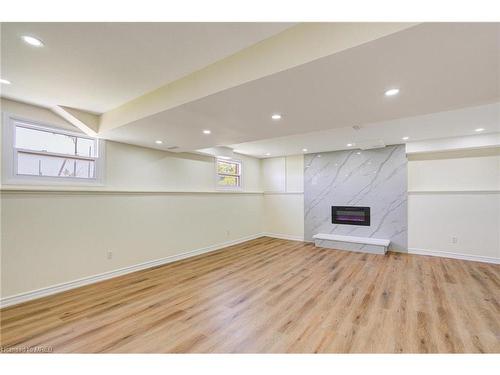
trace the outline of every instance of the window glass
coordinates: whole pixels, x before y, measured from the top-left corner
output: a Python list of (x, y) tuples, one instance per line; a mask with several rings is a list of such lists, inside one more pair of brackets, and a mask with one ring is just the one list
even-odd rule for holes
[(13, 175), (25, 176), (89, 179), (96, 179), (96, 167), (98, 159), (97, 140), (68, 133), (49, 128), (44, 128), (21, 122), (13, 121), (13, 140), (15, 164), (18, 170), (13, 170)]
[(89, 178), (94, 178), (95, 161), (91, 160), (81, 160), (54, 156), (33, 154), (29, 153), (19, 152), (17, 161), (18, 169), (17, 168), (18, 174), (23, 175), (43, 176), (52, 177), (64, 177)]
[(77, 154), (78, 156), (82, 156), (91, 157), (96, 156), (95, 143), (94, 139), (78, 138), (77, 141)]
[(218, 163), (218, 173), (223, 174), (230, 174), (235, 175), (239, 174), (239, 163), (220, 161)]
[(239, 177), (233, 176), (223, 176), (219, 175), (218, 178), (218, 183), (220, 186), (233, 187), (238, 187), (239, 185)]
[(16, 129), (16, 136), (15, 138), (16, 142), (15, 147), (18, 148), (44, 152), (58, 153), (62, 154), (75, 155), (75, 151), (76, 137), (34, 129), (17, 126)]
[(237, 188), (241, 186), (241, 163), (237, 161), (221, 160), (217, 160), (217, 186), (224, 188)]

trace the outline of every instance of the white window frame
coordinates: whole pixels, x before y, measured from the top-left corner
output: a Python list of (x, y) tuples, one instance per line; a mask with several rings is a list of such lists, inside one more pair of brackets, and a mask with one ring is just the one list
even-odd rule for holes
[[(26, 119), (12, 114), (5, 113), (3, 117), (2, 141), (2, 183), (10, 185), (42, 185), (87, 186), (102, 186), (104, 182), (105, 148), (103, 140), (91, 137), (81, 133), (72, 131), (48, 124)], [(15, 148), (15, 130), (17, 125), (27, 128), (32, 129), (65, 135), (88, 139), (95, 141), (96, 145), (97, 157), (90, 157), (62, 154), (50, 152), (19, 149)], [(91, 179), (76, 177), (62, 177), (46, 176), (24, 175), (17, 174), (17, 161), (19, 152), (51, 156), (80, 160), (93, 160), (95, 176)]]
[[(243, 162), (240, 160), (231, 158), (215, 157), (215, 178), (216, 190), (225, 191), (239, 191), (243, 189)], [(220, 186), (218, 183), (218, 179), (220, 175), (224, 175), (218, 172), (218, 161), (223, 162), (230, 162), (239, 164), (239, 186)], [(233, 175), (227, 175), (230, 176), (235, 176)]]

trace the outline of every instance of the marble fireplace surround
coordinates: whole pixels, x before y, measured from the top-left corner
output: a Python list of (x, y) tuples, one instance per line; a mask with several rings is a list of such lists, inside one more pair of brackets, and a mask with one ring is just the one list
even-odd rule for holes
[[(321, 233), (388, 239), (392, 242), (388, 250), (407, 252), (407, 162), (404, 145), (396, 145), (372, 150), (351, 150), (309, 154), (305, 156), (304, 165), (304, 211), (305, 241), (313, 241), (313, 235)], [(367, 206), (371, 208), (371, 226), (363, 226), (336, 224), (331, 224), (331, 206)]]

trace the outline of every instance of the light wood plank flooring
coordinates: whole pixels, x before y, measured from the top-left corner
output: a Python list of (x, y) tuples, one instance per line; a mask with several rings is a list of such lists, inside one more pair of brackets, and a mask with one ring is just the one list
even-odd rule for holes
[(343, 353), (358, 352), (411, 353), (500, 352), (500, 266), (474, 262), (391, 253), (385, 256), (361, 254), (316, 248), (311, 244), (263, 237), (213, 253), (142, 271), (1, 310), (1, 339), (3, 347), (47, 346), (58, 352), (228, 352), (287, 353), (318, 352)]

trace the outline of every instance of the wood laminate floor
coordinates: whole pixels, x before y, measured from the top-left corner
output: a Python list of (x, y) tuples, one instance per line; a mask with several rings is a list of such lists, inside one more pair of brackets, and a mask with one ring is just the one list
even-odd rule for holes
[(500, 352), (500, 266), (489, 264), (440, 258), (391, 253), (385, 256), (363, 254), (316, 248), (311, 244), (263, 237), (209, 254), (149, 269), (1, 310), (1, 341), (3, 347), (50, 347), (56, 352), (280, 352), (391, 353)]

